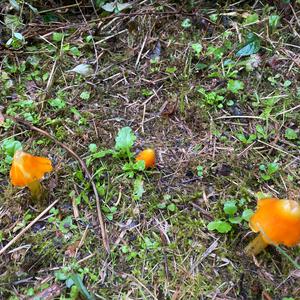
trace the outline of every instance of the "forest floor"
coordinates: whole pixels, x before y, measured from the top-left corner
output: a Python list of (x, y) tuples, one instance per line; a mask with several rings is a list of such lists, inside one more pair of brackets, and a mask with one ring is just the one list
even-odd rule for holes
[[(130, 7), (120, 6), (121, 13), (109, 2), (102, 8), (97, 7), (101, 1), (77, 1), (66, 1), (56, 6), (50, 1), (10, 1), (0, 4), (0, 141), (0, 249), (14, 240), (0, 256), (0, 299), (173, 299), (300, 299), (300, 248), (269, 247), (256, 257), (245, 257), (244, 248), (255, 235), (249, 228), (248, 219), (262, 195), (299, 200), (300, 167), (300, 138), (299, 125), (300, 17), (299, 4), (269, 4), (276, 1), (185, 1), (146, 1), (134, 1)], [(44, 201), (38, 203), (31, 200), (28, 190), (11, 186), (9, 172), (14, 151), (21, 148), (29, 153), (50, 158), (55, 168), (41, 181), (47, 193)], [(134, 156), (145, 147), (156, 150), (156, 167), (145, 170), (134, 163)], [(109, 247), (105, 244), (99, 223), (102, 214)], [(117, 152), (120, 144), (127, 146), (125, 153)], [(96, 194), (100, 198), (97, 212)]]

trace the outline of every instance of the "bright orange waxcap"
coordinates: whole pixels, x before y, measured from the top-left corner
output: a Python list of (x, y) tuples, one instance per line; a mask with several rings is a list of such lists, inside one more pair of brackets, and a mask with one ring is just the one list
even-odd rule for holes
[(144, 160), (145, 162), (145, 167), (147, 168), (154, 167), (155, 165), (155, 152), (154, 150), (149, 148), (142, 151), (136, 156), (136, 161)]
[(271, 244), (271, 243), (276, 245), (281, 244), (288, 246), (294, 246), (300, 243), (300, 206), (299, 202), (292, 200), (282, 200), (274, 198), (264, 199), (258, 200), (258, 206), (257, 210), (254, 215), (250, 219), (249, 225), (251, 229), (255, 232), (260, 232), (262, 236), (266, 243)]
[(15, 152), (10, 172), (10, 176), (11, 182), (14, 186), (18, 186), (22, 187), (27, 185), (35, 181), (42, 179), (45, 173), (52, 171), (52, 166), (51, 162), (48, 158), (33, 156), (20, 150)]

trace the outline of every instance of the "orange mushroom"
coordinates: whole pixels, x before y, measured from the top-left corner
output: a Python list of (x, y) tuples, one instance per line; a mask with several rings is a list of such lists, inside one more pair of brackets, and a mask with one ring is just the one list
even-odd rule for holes
[(259, 253), (270, 244), (275, 245), (281, 244), (287, 246), (294, 246), (300, 243), (300, 205), (297, 201), (291, 200), (282, 200), (273, 198), (264, 199), (258, 200), (258, 207), (256, 211), (250, 219), (249, 225), (253, 232), (259, 232), (259, 235), (254, 240), (249, 243), (245, 249), (245, 253), (249, 255), (255, 255)]
[(148, 148), (140, 152), (136, 157), (136, 161), (144, 160), (145, 164), (145, 168), (151, 168), (155, 166), (155, 151), (152, 149)]
[(52, 171), (52, 166), (51, 162), (48, 158), (33, 156), (20, 150), (15, 152), (10, 172), (10, 176), (11, 182), (14, 186), (24, 187), (26, 186), (30, 189), (33, 200), (41, 200), (43, 195), (43, 190), (40, 181), (46, 172)]

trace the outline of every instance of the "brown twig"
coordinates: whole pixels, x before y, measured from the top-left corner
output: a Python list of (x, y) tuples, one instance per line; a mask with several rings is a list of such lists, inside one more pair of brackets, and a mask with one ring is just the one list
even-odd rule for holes
[(50, 210), (59, 200), (60, 199), (57, 199), (42, 212), (32, 221), (15, 236), (12, 240), (1, 249), (0, 250), (0, 255), (1, 255), (11, 246), (25, 234), (34, 224)]
[(63, 148), (75, 158), (79, 163), (82, 169), (90, 181), (94, 194), (95, 195), (97, 212), (100, 228), (102, 237), (103, 245), (108, 253), (110, 253), (110, 249), (104, 221), (101, 210), (100, 203), (100, 198), (95, 184), (93, 180), (93, 178), (84, 162), (74, 151), (64, 144), (56, 139), (56, 138), (47, 132), (33, 125), (22, 119), (15, 117), (4, 115), (4, 118), (6, 118), (10, 119), (19, 124), (22, 126), (26, 127), (31, 130), (39, 133), (42, 135), (47, 137), (53, 141), (58, 145)]

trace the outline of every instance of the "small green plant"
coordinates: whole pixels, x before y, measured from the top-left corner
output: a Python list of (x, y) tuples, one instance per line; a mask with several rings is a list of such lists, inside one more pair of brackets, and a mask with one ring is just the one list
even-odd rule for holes
[(274, 162), (273, 162), (266, 165), (262, 164), (259, 167), (259, 169), (261, 173), (260, 175), (262, 180), (264, 181), (268, 181), (272, 179), (279, 170), (279, 166), (278, 163)]
[(259, 124), (257, 125), (256, 126), (256, 130), (257, 138), (260, 139), (267, 140), (269, 138), (269, 134), (266, 128), (265, 128)]
[(127, 176), (130, 178), (133, 178), (135, 173), (138, 172), (144, 171), (145, 169), (145, 161), (141, 160), (140, 161), (132, 162), (133, 161), (124, 164), (122, 168), (126, 175)]
[(191, 20), (188, 18), (187, 18), (183, 20), (181, 24), (182, 28), (187, 29), (191, 27), (192, 25)]
[(138, 256), (138, 252), (134, 251), (132, 248), (127, 245), (123, 245), (121, 248), (121, 252), (126, 255), (126, 260), (129, 261), (137, 257)]
[(64, 233), (64, 234), (69, 232), (70, 230), (78, 228), (77, 227), (77, 226), (73, 224), (73, 220), (72, 216), (68, 216), (61, 220), (59, 216), (59, 210), (55, 208), (50, 209), (51, 217), (49, 217), (48, 222), (54, 224), (60, 231), (60, 232)]
[(80, 94), (80, 98), (87, 101), (88, 100), (90, 99), (90, 92), (86, 91), (84, 91)]
[(244, 89), (244, 83), (238, 80), (229, 80), (227, 85), (227, 89), (231, 92), (235, 94), (236, 94), (240, 91)]
[(201, 43), (195, 43), (191, 45), (192, 48), (196, 57), (199, 58), (200, 58), (200, 55), (203, 48)]
[(279, 80), (281, 76), (280, 74), (277, 74), (273, 76), (270, 76), (266, 79), (272, 84), (270, 85), (275, 86), (279, 84)]
[(171, 202), (172, 200), (172, 199), (171, 195), (167, 194), (166, 193), (163, 197), (163, 202), (162, 202), (158, 204), (157, 203), (157, 208), (160, 209), (165, 210), (165, 209), (169, 211), (169, 212), (173, 212), (177, 211), (177, 207), (175, 203)]
[(203, 177), (203, 173), (204, 169), (203, 166), (199, 165), (198, 167), (197, 165), (197, 176), (202, 177)]
[(49, 105), (54, 108), (58, 110), (65, 108), (66, 104), (66, 102), (62, 99), (57, 97), (57, 98), (52, 99), (48, 100)]
[(10, 47), (16, 50), (20, 49), (24, 46), (25, 42), (25, 38), (24, 37), (21, 33), (17, 32), (15, 32), (11, 35), (13, 36), (6, 42), (6, 46), (9, 47)]
[(13, 230), (13, 232), (17, 232), (19, 229), (23, 228), (32, 220), (33, 216), (28, 210), (24, 215), (23, 220), (21, 222), (17, 223)]
[(280, 16), (278, 15), (272, 15), (270, 16), (269, 17), (269, 26), (271, 30), (272, 31), (277, 28), (280, 22)]
[(223, 106), (224, 96), (220, 95), (216, 92), (214, 91), (210, 92), (204, 91), (206, 90), (202, 88), (198, 88), (197, 91), (202, 97), (202, 99), (204, 103), (212, 106), (216, 106), (218, 108), (222, 108)]
[(109, 221), (112, 221), (114, 217), (114, 214), (117, 213), (117, 209), (119, 209), (115, 206), (110, 206), (112, 207), (104, 206), (104, 204), (101, 208), (102, 210), (105, 214), (105, 215)]
[(64, 282), (67, 288), (70, 289), (69, 299), (73, 300), (78, 299), (78, 297), (82, 296), (87, 300), (95, 300), (95, 296), (90, 293), (89, 292), (83, 282), (83, 278), (86, 274), (91, 280), (95, 281), (98, 277), (89, 270), (89, 268), (81, 268), (79, 267), (75, 264), (68, 266), (61, 269), (55, 272), (55, 277), (57, 281)]
[(145, 191), (144, 188), (144, 183), (141, 176), (137, 177), (139, 178), (136, 178), (133, 184), (133, 193), (132, 198), (135, 200), (140, 200), (142, 197)]
[(177, 67), (173, 66), (175, 67), (167, 67), (166, 69), (166, 73), (171, 74), (175, 74), (177, 70)]
[(13, 158), (14, 155), (17, 150), (22, 150), (22, 146), (21, 142), (17, 141), (13, 139), (6, 139), (2, 144), (2, 150), (5, 156), (5, 162), (9, 164), (12, 162)]
[(248, 222), (250, 218), (253, 214), (253, 210), (251, 209), (244, 209), (241, 214), (237, 215), (238, 211), (238, 206), (243, 208), (245, 201), (243, 198), (238, 201), (234, 200), (229, 200), (225, 202), (223, 207), (223, 211), (226, 215), (226, 218), (218, 219), (211, 222), (207, 225), (208, 230), (212, 231), (215, 230), (219, 232), (220, 233), (227, 233), (232, 230), (232, 225), (235, 224), (242, 224), (244, 220), (245, 221)]
[(259, 19), (259, 17), (257, 13), (253, 13), (255, 14), (248, 15), (244, 21), (243, 24), (246, 25), (252, 24), (257, 22)]
[(296, 140), (298, 137), (298, 135), (296, 131), (290, 128), (287, 128), (285, 131), (285, 138), (289, 140)]
[(245, 135), (242, 131), (241, 133), (236, 133), (235, 135), (238, 139), (238, 140), (247, 145), (247, 144), (251, 144), (255, 141), (257, 137), (256, 134)]
[(131, 149), (136, 139), (135, 135), (130, 127), (124, 127), (119, 130), (119, 131), (115, 140), (116, 141), (115, 148), (116, 152), (114, 155), (118, 157), (125, 157), (130, 158), (134, 155), (132, 154)]

